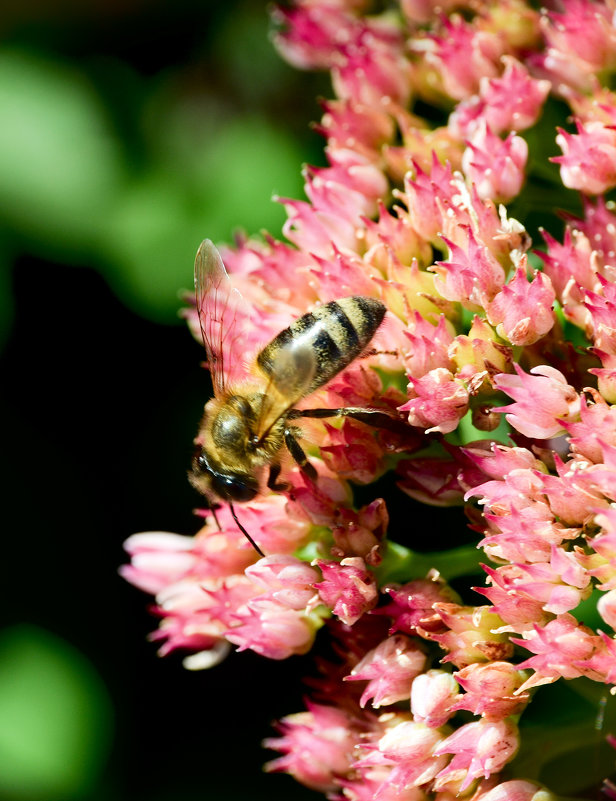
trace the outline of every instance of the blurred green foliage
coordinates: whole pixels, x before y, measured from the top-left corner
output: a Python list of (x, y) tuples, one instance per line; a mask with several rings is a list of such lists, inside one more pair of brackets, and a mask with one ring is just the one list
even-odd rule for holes
[[(203, 24), (203, 46), (185, 54), (186, 63), (165, 63), (164, 53), (155, 54), (162, 60), (152, 74), (140, 74), (139, 67), (105, 52), (72, 59), (31, 44), (27, 36), (0, 49), (0, 175), (0, 228), (3, 232), (5, 267), (16, 254), (24, 253), (61, 263), (95, 265), (125, 304), (148, 318), (168, 323), (176, 321), (179, 290), (192, 287), (192, 265), (198, 244), (205, 237), (229, 241), (239, 229), (255, 235), (264, 228), (278, 235), (285, 217), (281, 206), (271, 201), (272, 194), (302, 197), (301, 163), (309, 158), (305, 144), (317, 135), (308, 132), (311, 105), (303, 110), (304, 141), (300, 141), (285, 118), (292, 115), (297, 93), (293, 83), (297, 74), (281, 60), (268, 40), (269, 24), (266, 7), (235, 3), (235, 10), (212, 18), (213, 27)], [(0, 310), (5, 332), (12, 313), (6, 292)]]
[(0, 129), (0, 208), (5, 224), (19, 230), (40, 248), (42, 255), (69, 253), (92, 242), (99, 224), (122, 188), (124, 181), (118, 150), (105, 119), (103, 110), (91, 87), (72, 69), (22, 53), (5, 51), (0, 53), (0, 105), (3, 123)]
[(110, 747), (112, 721), (110, 701), (102, 681), (86, 658), (66, 642), (37, 627), (24, 625), (4, 629), (0, 634), (0, 796), (7, 801), (51, 801), (83, 798), (97, 782), (105, 764)]

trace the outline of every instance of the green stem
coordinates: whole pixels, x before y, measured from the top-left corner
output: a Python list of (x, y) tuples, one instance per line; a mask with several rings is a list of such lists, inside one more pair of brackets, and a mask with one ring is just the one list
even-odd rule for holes
[(379, 584), (391, 582), (404, 582), (425, 577), (430, 570), (436, 570), (447, 580), (451, 580), (460, 576), (477, 574), (481, 572), (479, 565), (485, 557), (474, 545), (466, 545), (440, 552), (426, 553), (420, 553), (393, 542), (389, 542), (383, 561), (375, 571)]

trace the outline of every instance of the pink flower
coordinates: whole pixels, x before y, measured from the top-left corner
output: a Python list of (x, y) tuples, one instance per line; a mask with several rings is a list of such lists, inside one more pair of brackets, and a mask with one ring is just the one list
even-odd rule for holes
[(158, 653), (163, 656), (177, 650), (187, 651), (193, 654), (184, 661), (187, 666), (197, 669), (215, 664), (225, 656), (230, 646), (223, 640), (226, 627), (225, 611), (218, 600), (224, 596), (226, 606), (232, 609), (240, 606), (254, 595), (249, 582), (241, 575), (223, 582), (216, 580), (205, 582), (187, 579), (170, 585), (158, 594), (156, 612), (161, 618), (160, 628), (149, 637), (155, 641), (163, 641)]
[(359, 702), (362, 707), (369, 701), (374, 709), (410, 698), (412, 682), (424, 670), (427, 658), (423, 650), (414, 642), (404, 635), (398, 634), (388, 638), (370, 652), (354, 667), (349, 676), (344, 677), (348, 681), (356, 681), (369, 680)]
[(581, 287), (596, 290), (600, 287), (597, 276), (598, 266), (595, 252), (588, 237), (579, 230), (571, 230), (568, 226), (565, 231), (563, 244), (558, 243), (548, 232), (542, 232), (548, 246), (547, 253), (537, 252), (545, 262), (544, 270), (551, 280), (558, 298), (565, 302), (581, 302), (582, 297), (579, 291), (572, 295), (573, 289)]
[[(403, 54), (401, 40), (395, 47), (393, 38), (398, 31), (392, 26), (380, 43), (380, 31), (374, 27), (370, 29), (368, 26), (356, 42), (344, 43), (340, 49), (338, 58), (332, 67), (332, 83), (337, 95), (343, 99), (349, 99), (371, 106), (378, 106), (383, 102), (383, 98), (406, 105), (410, 96), (411, 84), (411, 71), (408, 62)], [(371, 47), (366, 47), (365, 41), (370, 43)]]
[(449, 354), (449, 348), (454, 340), (447, 326), (444, 315), (439, 316), (438, 323), (436, 327), (423, 318), (416, 310), (409, 323), (409, 330), (405, 332), (412, 348), (406, 361), (409, 374), (418, 379), (437, 367), (452, 370), (452, 364)]
[(425, 801), (426, 797), (422, 789), (417, 787), (409, 787), (401, 788), (392, 784), (390, 780), (393, 769), (388, 765), (354, 768), (353, 774), (356, 778), (349, 780), (344, 780), (340, 782), (343, 792), (340, 798), (346, 801), (384, 801)]
[(357, 228), (346, 214), (332, 211), (330, 203), (328, 208), (316, 208), (307, 202), (285, 198), (275, 198), (283, 204), (288, 217), (283, 227), (283, 235), (301, 250), (319, 255), (328, 258), (333, 255), (335, 247), (354, 251), (358, 249)]
[(570, 437), (569, 441), (573, 450), (591, 462), (598, 463), (603, 460), (602, 443), (616, 447), (616, 408), (607, 404), (598, 393), (592, 404), (588, 404), (583, 394), (580, 398), (580, 421), (567, 422), (563, 424)]
[(543, 273), (535, 270), (532, 281), (527, 281), (526, 260), (518, 265), (513, 278), (504, 286), (487, 308), (488, 318), (491, 324), (497, 326), (498, 333), (514, 345), (530, 345), (540, 339), (551, 330), (555, 321), (553, 306), (555, 299), (555, 293), (549, 278)]
[(477, 92), (480, 80), (483, 76), (495, 76), (499, 73), (497, 65), (503, 50), (502, 42), (497, 37), (481, 31), (459, 17), (444, 18), (442, 34), (431, 34), (424, 40), (416, 40), (413, 45), (418, 52), (425, 52), (425, 58), (428, 64), (433, 65), (439, 72), (444, 91), (454, 99), (461, 100)]
[(435, 243), (442, 228), (444, 211), (453, 204), (455, 196), (458, 190), (450, 165), (441, 165), (434, 153), (429, 176), (419, 165), (415, 164), (415, 175), (413, 179), (410, 173), (405, 179), (405, 191), (402, 196), (409, 210), (410, 224), (426, 241)]
[(504, 514), (485, 514), (485, 519), (488, 524), (484, 538), (479, 544), (490, 558), (497, 561), (503, 560), (520, 564), (550, 561), (551, 546), (560, 544), (566, 539), (573, 539), (579, 535), (579, 528), (566, 529), (558, 523), (543, 504), (536, 504), (519, 509), (512, 507)]
[(474, 487), (467, 492), (465, 498), (479, 496), (481, 500), (491, 511), (500, 516), (508, 514), (514, 509), (522, 512), (527, 509), (532, 508), (531, 514), (535, 519), (553, 521), (553, 516), (542, 494), (542, 485), (540, 476), (537, 471), (522, 469), (514, 469), (509, 472), (503, 480), (493, 480)]
[(432, 780), (443, 767), (447, 759), (435, 752), (442, 740), (442, 735), (436, 730), (412, 721), (403, 720), (392, 724), (377, 743), (377, 750), (371, 751), (355, 764), (359, 767), (378, 765), (392, 765), (393, 769), (387, 779), (386, 784), (401, 791), (409, 786), (420, 786)]
[(566, 381), (564, 376), (557, 370), (547, 365), (531, 368), (531, 375), (524, 372), (518, 365), (514, 364), (517, 376), (502, 374), (495, 377), (494, 382), (496, 387), (505, 392), (517, 402), (505, 407), (496, 408), (495, 411), (506, 412), (507, 421), (517, 430), (528, 437), (547, 439), (556, 435), (563, 430), (561, 419), (571, 419), (579, 413), (580, 403), (578, 393)]
[(191, 652), (182, 660), (182, 664), (186, 669), (193, 670), (207, 669), (215, 666), (224, 660), (231, 649), (230, 644), (224, 639), (216, 634), (216, 628), (207, 617), (200, 623), (192, 612), (185, 613), (181, 610), (166, 614), (159, 629), (151, 634), (149, 639), (153, 641), (164, 641), (157, 653), (162, 657), (178, 650)]
[(327, 403), (333, 407), (340, 406), (358, 406), (366, 408), (380, 408), (391, 413), (395, 412), (398, 399), (405, 397), (392, 387), (384, 391), (383, 383), (376, 371), (371, 369), (364, 363), (352, 365), (337, 376), (327, 385)]
[(131, 564), (122, 566), (119, 572), (126, 580), (148, 593), (154, 594), (190, 574), (197, 568), (199, 559), (195, 552), (195, 538), (164, 532), (148, 532), (134, 535), (126, 540), (124, 546), (131, 558)]
[(333, 153), (330, 158), (342, 162), (326, 168), (304, 167), (305, 191), (314, 208), (325, 213), (341, 216), (351, 220), (361, 215), (373, 215), (376, 211), (376, 202), (387, 190), (387, 182), (380, 170), (352, 151), (345, 150)]
[(367, 296), (376, 296), (378, 288), (377, 283), (370, 275), (363, 260), (357, 255), (347, 251), (342, 252), (334, 245), (333, 250), (333, 256), (329, 258), (313, 255), (314, 264), (310, 269), (311, 284), (315, 290), (321, 302), (327, 302), (343, 296), (357, 294)]
[(384, 590), (392, 599), (391, 603), (375, 610), (374, 614), (386, 615), (392, 618), (390, 634), (399, 631), (414, 635), (418, 629), (435, 631), (443, 628), (439, 614), (434, 611), (434, 605), (438, 602), (457, 601), (457, 595), (445, 582), (436, 577), (432, 580), (427, 579), (412, 581), (400, 587), (392, 586), (386, 586)]
[(398, 485), (405, 493), (419, 501), (436, 506), (448, 506), (462, 504), (464, 495), (465, 487), (461, 480), (463, 471), (462, 464), (456, 459), (437, 458), (431, 459), (427, 458), (419, 459), (404, 460), (399, 463), (397, 471), (402, 478)]
[(301, 69), (330, 67), (337, 40), (352, 39), (358, 36), (359, 27), (354, 17), (343, 8), (324, 4), (298, 4), (295, 8), (286, 9), (280, 6), (274, 9), (274, 18), (277, 23), (285, 26), (285, 30), (275, 38), (275, 42), (287, 61)]
[[(605, 265), (610, 263), (616, 250), (616, 216), (604, 198), (598, 197), (594, 201), (583, 195), (582, 200), (584, 215), (581, 220), (571, 215), (564, 215), (573, 228), (583, 234), (589, 243), (592, 243), (592, 250), (598, 259), (598, 266), (602, 273)], [(592, 288), (589, 284), (587, 288)]]
[(317, 791), (326, 792), (336, 789), (339, 779), (349, 773), (354, 746), (359, 738), (358, 723), (342, 710), (334, 707), (315, 704), (309, 704), (309, 711), (287, 716), (276, 725), (282, 737), (269, 738), (264, 741), (264, 747), (283, 752), (283, 756), (269, 762), (264, 768), (270, 772), (287, 772), (303, 784)]
[(409, 393), (412, 398), (406, 403), (399, 407), (400, 411), (408, 412), (408, 422), (412, 425), (426, 429), (426, 433), (437, 431), (447, 433), (454, 430), (468, 409), (469, 395), (462, 382), (456, 380), (450, 371), (444, 368), (435, 368), (421, 378), (415, 379), (410, 375)]
[(605, 591), (616, 589), (616, 511), (613, 507), (609, 507), (596, 516), (595, 523), (603, 529), (599, 535), (588, 541), (594, 552), (582, 564), (586, 564), (589, 573), (599, 581), (599, 589)]
[(288, 28), (274, 40), (286, 59), (300, 68), (331, 67), (333, 85), (339, 97), (368, 105), (379, 105), (384, 96), (403, 105), (407, 102), (410, 89), (410, 72), (408, 63), (402, 54), (402, 39), (396, 26), (384, 20), (374, 24), (366, 20), (360, 20), (343, 8), (319, 3), (305, 4), (290, 10), (276, 9), (276, 17)]
[[(415, 259), (422, 264), (429, 264), (432, 259), (432, 249), (411, 223), (411, 214), (397, 204), (389, 211), (382, 200), (378, 200), (378, 220), (364, 218), (366, 252), (363, 257), (364, 266), (371, 265), (383, 273), (387, 274), (390, 280), (403, 280), (407, 277), (408, 267)], [(388, 285), (389, 281), (379, 281), (380, 285), (384, 290)]]
[(436, 785), (437, 789), (452, 781), (460, 782), (460, 791), (467, 789), (473, 780), (482, 776), (486, 778), (499, 771), (514, 757), (519, 745), (519, 737), (517, 727), (511, 721), (496, 721), (492, 722), (481, 720), (461, 727), (436, 748), (435, 754), (454, 754), (453, 760), (438, 774)]
[(323, 101), (324, 115), (316, 129), (327, 137), (329, 150), (333, 151), (351, 148), (374, 162), (378, 161), (381, 147), (392, 139), (394, 134), (394, 123), (390, 115), (381, 108), (372, 107), (348, 99)]
[(550, 619), (550, 615), (544, 611), (541, 601), (529, 593), (519, 588), (512, 589), (510, 578), (512, 572), (517, 575), (516, 569), (506, 566), (496, 569), (483, 565), (491, 583), (489, 587), (476, 587), (475, 591), (484, 596), (492, 603), (492, 609), (506, 624), (497, 630), (502, 631), (511, 631), (522, 633), (531, 629), (537, 623), (542, 626)]
[(497, 785), (478, 796), (476, 801), (557, 801), (557, 797), (548, 791), (533, 782), (522, 780), (511, 780)]
[(584, 61), (573, 54), (550, 47), (542, 52), (532, 53), (528, 58), (527, 62), (536, 76), (549, 80), (552, 84), (552, 92), (557, 95), (562, 94), (567, 96), (572, 89), (578, 92), (591, 92), (594, 82), (592, 73)]
[(587, 194), (601, 194), (616, 186), (616, 131), (613, 126), (606, 126), (600, 121), (583, 123), (577, 121), (577, 134), (570, 134), (560, 127), (556, 141), (563, 151), (563, 156), (555, 157), (551, 160), (561, 165), (561, 180), (566, 187), (579, 190)]
[(449, 119), (449, 127), (454, 129), (461, 138), (470, 138), (479, 124), (485, 123), (495, 135), (511, 131), (521, 131), (532, 126), (540, 115), (541, 109), (550, 89), (550, 83), (546, 80), (539, 80), (532, 77), (524, 65), (511, 56), (506, 55), (501, 58), (506, 67), (502, 75), (497, 77), (482, 77), (480, 81), (479, 94), (459, 103)]
[[(270, 494), (243, 505), (237, 511), (237, 516), (264, 552), (270, 554), (291, 553), (306, 542), (310, 531), (310, 525), (306, 519), (292, 513), (284, 496), (279, 494)], [(244, 538), (238, 531), (228, 508), (224, 506), (216, 513), (226, 535), (230, 529), (234, 532), (233, 536), (239, 536), (240, 543)], [(251, 553), (252, 548), (245, 543), (241, 544)], [(253, 562), (256, 555), (252, 552)]]
[(285, 659), (294, 654), (305, 654), (312, 646), (318, 625), (315, 619), (271, 600), (257, 597), (250, 600), (247, 605), (239, 607), (232, 615), (232, 627), (225, 632), (226, 639), (238, 646), (239, 651), (250, 649), (268, 658), (278, 660)]
[(616, 589), (612, 589), (600, 597), (597, 603), (597, 609), (602, 618), (612, 629), (616, 630)]
[(577, 666), (584, 671), (584, 674), (597, 681), (601, 681), (607, 684), (616, 685), (616, 640), (599, 630), (599, 639), (596, 644), (595, 650), (589, 658), (577, 663)]
[(290, 555), (272, 555), (263, 558), (246, 569), (245, 574), (252, 582), (260, 588), (266, 590), (266, 596), (289, 609), (300, 610), (305, 609), (310, 606), (315, 597), (314, 584), (319, 578), (318, 572), (304, 562)]
[[(467, 335), (461, 334), (457, 335), (448, 349), (448, 353), (454, 366), (452, 373), (457, 368), (457, 376), (473, 382), (478, 373), (488, 377), (500, 372), (505, 372), (509, 370), (512, 362), (510, 349), (497, 341), (497, 336), (494, 330), (485, 319), (475, 316)], [(501, 296), (499, 292), (495, 300)]]
[(467, 178), (475, 184), (479, 197), (492, 199), (497, 202), (507, 203), (520, 193), (525, 177), (525, 170), (528, 153), (528, 147), (524, 139), (511, 132), (504, 141), (491, 131), (485, 123), (477, 127), (467, 145), (462, 160), (462, 166)]
[(574, 459), (564, 465), (559, 457), (555, 457), (555, 465), (558, 473), (558, 477), (542, 474), (537, 476), (542, 485), (551, 509), (563, 524), (583, 526), (600, 509), (608, 506), (607, 501), (600, 495), (601, 485), (599, 468), (594, 468), (583, 460)]
[(464, 453), (478, 466), (483, 473), (494, 479), (503, 480), (513, 471), (538, 470), (544, 469), (543, 463), (527, 449), (519, 447), (508, 447), (495, 442), (486, 447), (480, 447), (480, 442), (464, 449)]
[(448, 653), (441, 661), (454, 663), (459, 669), (475, 662), (482, 662), (498, 659), (507, 659), (512, 655), (513, 649), (506, 636), (496, 633), (501, 621), (491, 607), (466, 607), (450, 603), (437, 603), (434, 607), (447, 629), (444, 633), (420, 631), (425, 638), (436, 641)]
[(443, 237), (450, 251), (450, 261), (438, 261), (433, 268), (438, 277), (435, 282), (437, 289), (445, 298), (475, 307), (485, 308), (494, 298), (503, 286), (505, 278), (504, 270), (485, 245), (478, 239), (469, 227), (462, 226), (460, 230), (466, 242), (463, 247)]
[(550, 11), (542, 20), (542, 25), (548, 46), (564, 53), (573, 54), (588, 66), (589, 71), (595, 71), (614, 66), (616, 55), (616, 39), (610, 7), (587, 0), (562, 0), (560, 12)]
[(317, 470), (319, 478), (316, 483), (310, 480), (298, 468), (294, 468), (286, 475), (292, 485), (291, 500), (288, 506), (289, 517), (293, 519), (297, 518), (304, 521), (309, 520), (315, 525), (331, 526), (340, 514), (340, 508), (349, 506), (351, 499), (349, 485), (328, 471), (323, 461), (319, 460), (312, 460), (312, 464)]
[(377, 605), (378, 593), (373, 575), (367, 570), (363, 559), (359, 557), (344, 558), (341, 562), (319, 560), (315, 563), (319, 566), (324, 580), (314, 585), (322, 601), (329, 607), (340, 620), (348, 625), (352, 625), (367, 611)]
[[(588, 372), (597, 376), (597, 383), (599, 391), (606, 401), (612, 403), (616, 403), (616, 370), (610, 366), (609, 368), (593, 368)], [(613, 357), (600, 351), (596, 351), (597, 355), (601, 358), (604, 363), (611, 363), (615, 361)]]
[(369, 427), (348, 419), (342, 428), (336, 428), (328, 424), (325, 425), (327, 435), (321, 446), (321, 454), (329, 469), (336, 473), (342, 478), (354, 481), (359, 484), (369, 484), (382, 474), (385, 469), (383, 449), (375, 437), (374, 433)]
[(439, 728), (445, 724), (454, 713), (455, 709), (454, 704), (458, 696), (458, 685), (452, 674), (443, 670), (433, 669), (419, 675), (413, 680), (411, 691), (411, 710), (415, 721), (426, 725), (432, 728)]
[(488, 720), (498, 721), (522, 712), (530, 696), (526, 693), (517, 694), (517, 690), (524, 683), (525, 675), (509, 662), (497, 661), (484, 664), (474, 663), (455, 673), (455, 679), (466, 692), (461, 695), (453, 706), (453, 710), (467, 710)]
[(553, 682), (562, 677), (570, 679), (585, 675), (591, 678), (596, 675), (592, 670), (582, 666), (591, 656), (602, 640), (581, 624), (571, 614), (562, 614), (542, 627), (535, 625), (533, 630), (525, 633), (523, 639), (512, 639), (512, 642), (529, 650), (535, 655), (518, 665), (519, 669), (531, 668), (536, 672), (519, 688), (519, 692), (544, 684)]
[[(164, 533), (151, 533), (131, 536), (126, 545), (132, 557), (132, 564), (121, 569), (121, 573), (130, 581), (145, 590), (156, 594), (156, 612), (161, 618), (160, 628), (151, 637), (162, 642), (160, 653), (164, 655), (178, 649), (197, 653), (187, 658), (186, 665), (192, 668), (208, 667), (223, 658), (228, 648), (223, 638), (233, 613), (259, 594), (243, 574), (244, 569), (255, 561), (255, 553), (236, 526), (228, 510), (223, 508), (218, 516), (224, 531), (213, 531), (208, 523), (195, 538), (186, 538)], [(267, 522), (268, 516), (266, 511), (261, 522)]]
[(380, 546), (384, 539), (388, 524), (389, 518), (385, 502), (381, 499), (377, 499), (357, 512), (349, 509), (340, 509), (336, 520), (332, 528), (332, 534), (335, 544), (332, 550), (332, 555), (341, 558), (355, 556), (362, 557), (368, 565), (376, 565), (381, 561)]
[[(257, 328), (261, 329), (261, 347), (285, 325), (317, 300), (316, 295), (305, 279), (309, 267), (313, 265), (313, 258), (296, 250), (287, 243), (276, 241), (272, 236), (266, 235), (265, 243), (255, 240), (240, 239), (236, 248), (222, 247), (220, 251), (225, 265), (234, 282), (248, 303), (246, 311)], [(200, 327), (196, 319), (194, 335), (202, 343)]]
[[(611, 357), (616, 351), (616, 294), (613, 282), (598, 274), (597, 277), (600, 293), (587, 290), (584, 294), (585, 306), (589, 313), (590, 318), (588, 327), (591, 331), (594, 341), (594, 351), (603, 360), (604, 356)], [(613, 361), (604, 366), (613, 366)], [(607, 353), (599, 353), (603, 350)]]

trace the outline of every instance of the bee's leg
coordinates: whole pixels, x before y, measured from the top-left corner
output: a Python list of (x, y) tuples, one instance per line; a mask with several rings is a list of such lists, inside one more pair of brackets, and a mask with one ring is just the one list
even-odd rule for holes
[(335, 409), (309, 409), (301, 410), (293, 409), (288, 414), (288, 418), (295, 419), (302, 417), (315, 418), (348, 417), (371, 426), (388, 430), (400, 434), (408, 434), (409, 428), (402, 418), (380, 410), (358, 407), (344, 407)]
[(268, 488), (274, 491), (282, 492), (291, 489), (291, 485), (285, 481), (277, 481), (281, 471), (281, 464), (271, 464), (267, 484)]
[(398, 350), (383, 350), (372, 347), (362, 352), (358, 358), (361, 359), (379, 355), (390, 355), (396, 357), (400, 356)]
[(313, 465), (309, 462), (304, 450), (302, 449), (295, 436), (296, 429), (290, 428), (286, 428), (284, 434), (285, 444), (295, 462), (297, 463), (301, 470), (312, 482), (316, 482), (318, 475), (316, 470)]

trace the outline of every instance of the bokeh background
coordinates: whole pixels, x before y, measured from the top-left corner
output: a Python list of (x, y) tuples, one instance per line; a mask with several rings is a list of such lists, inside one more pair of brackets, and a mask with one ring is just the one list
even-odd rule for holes
[(2, 452), (2, 597), (0, 639), (0, 799), (38, 801), (147, 800), (318, 798), (285, 776), (264, 776), (260, 740), (271, 735), (270, 721), (301, 707), (302, 659), (273, 664), (246, 652), (207, 672), (187, 673), (178, 658), (158, 659), (146, 636), (156, 625), (145, 609), (148, 599), (117, 577), (124, 539), (137, 530), (169, 530), (191, 535), (199, 527), (191, 512), (196, 499), (185, 478), (195, 427), (208, 390), (201, 349), (177, 317), (180, 290), (192, 287), (192, 262), (200, 239), (230, 240), (238, 230), (279, 232), (285, 215), (271, 194), (302, 197), (300, 164), (323, 164), (322, 141), (308, 126), (321, 115), (315, 97), (330, 94), (326, 77), (296, 73), (279, 58), (269, 40), (270, 25), (266, 3), (175, 0), (3, 0), (0, 10), (0, 325)]

